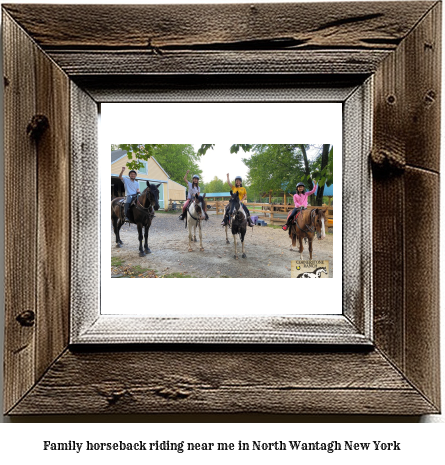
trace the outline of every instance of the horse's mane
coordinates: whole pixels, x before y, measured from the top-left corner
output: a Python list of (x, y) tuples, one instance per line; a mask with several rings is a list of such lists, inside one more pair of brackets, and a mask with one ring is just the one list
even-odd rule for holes
[(319, 267), (315, 269), (313, 273), (317, 273), (319, 270), (323, 270), (327, 272), (327, 271), (326, 267)]

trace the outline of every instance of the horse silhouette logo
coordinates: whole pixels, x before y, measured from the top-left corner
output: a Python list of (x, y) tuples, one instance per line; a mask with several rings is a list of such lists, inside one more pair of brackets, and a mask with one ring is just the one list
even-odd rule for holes
[(327, 274), (328, 274), (326, 267), (318, 267), (320, 268), (316, 268), (313, 272), (305, 272), (298, 275), (297, 278), (321, 278), (322, 273)]

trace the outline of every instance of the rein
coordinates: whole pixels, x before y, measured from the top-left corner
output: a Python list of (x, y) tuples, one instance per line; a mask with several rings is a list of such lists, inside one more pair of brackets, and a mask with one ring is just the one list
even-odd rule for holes
[[(149, 216), (154, 216), (154, 213), (152, 205), (150, 203), (149, 207), (144, 207), (140, 202), (140, 196), (138, 196), (137, 199), (137, 203), (136, 208), (141, 209), (145, 212), (147, 212)], [(151, 212), (150, 210), (151, 208)]]

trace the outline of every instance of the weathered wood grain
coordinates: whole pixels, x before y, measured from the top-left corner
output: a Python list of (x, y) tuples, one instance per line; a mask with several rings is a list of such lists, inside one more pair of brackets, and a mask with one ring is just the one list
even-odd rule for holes
[(406, 139), (406, 162), (411, 165), (420, 167), (438, 172), (440, 165), (440, 127), (441, 105), (441, 57), (442, 49), (441, 45), (442, 31), (441, 17), (442, 13), (442, 3), (438, 2), (431, 11), (420, 23), (406, 39), (404, 44), (406, 56), (406, 91), (403, 97), (405, 101), (406, 108), (405, 123), (407, 128)]
[(402, 371), (405, 365), (404, 358), (405, 335), (404, 330), (405, 321), (404, 280), (404, 253), (403, 178), (389, 178), (378, 179), (374, 178), (372, 196), (373, 194), (373, 307), (374, 311), (373, 326), (374, 342)]
[(346, 75), (287, 74), (221, 75), (217, 74), (207, 75), (188, 74), (180, 75), (158, 75), (154, 74), (149, 76), (139, 75), (81, 75), (71, 76), (75, 83), (96, 101), (101, 103), (126, 102), (260, 102), (268, 101), (281, 102), (308, 100), (330, 102), (343, 102), (353, 90), (363, 82), (363, 75), (350, 74)]
[(182, 74), (186, 73), (195, 74), (254, 74), (275, 73), (288, 74), (292, 73), (305, 74), (364, 74), (368, 75), (376, 71), (379, 64), (391, 51), (385, 50), (352, 50), (343, 51), (330, 50), (316, 51), (297, 50), (263, 51), (167, 51), (161, 54), (157, 54), (150, 51), (100, 51), (79, 51), (75, 50), (59, 51), (49, 51), (49, 56), (57, 62), (60, 67), (72, 77), (86, 75), (105, 75)]
[(71, 242), (70, 246), (72, 255), (75, 259), (70, 264), (71, 279), (70, 298), (71, 321), (70, 342), (76, 336), (92, 325), (100, 313), (100, 236), (99, 232), (100, 204), (99, 182), (94, 174), (99, 172), (98, 139), (98, 106), (89, 96), (71, 81), (70, 86), (71, 104), (70, 108), (71, 148), (70, 156), (71, 164), (71, 192), (77, 201), (71, 203), (71, 221), (70, 228)]
[(198, 413), (360, 413), (411, 414), (437, 411), (405, 381), (402, 374), (397, 371), (377, 352), (362, 353), (337, 351), (314, 353), (298, 353), (261, 351), (232, 353), (217, 351), (212, 352), (192, 351), (111, 352), (101, 353), (99, 348), (95, 353), (65, 353), (54, 365), (23, 402), (11, 412), (12, 414), (55, 413)]
[(70, 125), (69, 112), (70, 105), (69, 86), (69, 78), (40, 50), (36, 48), (35, 56), (36, 78), (35, 84), (38, 91), (36, 97), (36, 114), (45, 116), (48, 121), (48, 128), (35, 140), (37, 151), (37, 264), (36, 363), (36, 378), (40, 377), (52, 362), (64, 349), (68, 343), (69, 331), (70, 261), (70, 211), (71, 199), (69, 175), (70, 171), (69, 154)]
[[(372, 185), (368, 159), (372, 144), (372, 134), (371, 125), (372, 115), (373, 79), (369, 78), (363, 85), (358, 87), (345, 101), (343, 105), (343, 143), (342, 166), (343, 173), (342, 186), (342, 214), (343, 248), (342, 274), (343, 278), (343, 314), (357, 329), (360, 334), (366, 335), (368, 339), (372, 340), (372, 233), (371, 229), (372, 199), (364, 192), (369, 193)], [(354, 234), (349, 233), (354, 230)]]
[(163, 5), (44, 5), (8, 4), (3, 6), (44, 49), (60, 47), (64, 48), (80, 46), (87, 48), (138, 48), (152, 50), (171, 48), (204, 48), (222, 49), (235, 46), (238, 50), (269, 48), (275, 51), (285, 47), (352, 48), (394, 49), (436, 2), (413, 1), (409, 2), (364, 2), (324, 3), (322, 9), (318, 3), (271, 4)]
[[(405, 175), (405, 254), (405, 293), (406, 297), (405, 336), (405, 371), (408, 379), (436, 405), (440, 408), (440, 356), (439, 345), (432, 342), (439, 340), (440, 320), (439, 291), (439, 234), (440, 230), (439, 215), (439, 200), (440, 182), (438, 174), (415, 168), (407, 167)], [(422, 201), (420, 205), (418, 195), (421, 191)]]
[[(6, 304), (5, 411), (14, 414), (193, 412), (332, 413), (415, 414), (439, 412), (437, 215), (431, 207), (416, 215), (416, 190), (409, 189), (415, 181), (431, 206), (438, 200), (440, 85), (440, 2), (345, 3), (315, 4), (139, 6), (127, 5), (8, 5), (4, 6), (5, 82)], [(153, 348), (140, 352), (116, 347), (116, 353), (92, 346), (83, 353), (76, 347), (56, 358), (66, 343), (65, 295), (66, 259), (49, 250), (51, 238), (65, 250), (66, 230), (56, 220), (66, 217), (41, 218), (50, 203), (37, 194), (47, 172), (54, 168), (66, 185), (66, 168), (62, 154), (66, 149), (66, 113), (58, 107), (66, 103), (66, 79), (41, 53), (51, 53), (51, 60), (60, 61), (80, 87), (70, 94), (82, 108), (92, 109), (95, 103), (82, 91), (95, 92), (95, 98), (122, 101), (131, 93), (148, 96), (163, 80), (175, 90), (216, 89), (221, 83), (240, 89), (250, 80), (253, 87), (262, 85), (265, 73), (280, 73), (284, 83), (299, 74), (309, 80), (345, 83), (343, 72), (353, 81), (375, 71), (373, 160), (375, 169), (373, 196), (374, 351), (329, 347), (310, 352), (233, 349), (229, 350)], [(41, 138), (30, 139), (25, 129), (37, 110), (48, 114), (49, 127)], [(17, 164), (20, 168), (21, 191), (34, 199), (29, 203), (15, 196)], [(408, 221), (419, 219), (420, 223), (408, 230)], [(418, 235), (422, 242), (411, 247)], [(61, 283), (63, 290), (50, 293)], [(81, 144), (78, 156), (86, 156)], [(49, 93), (48, 82), (56, 87)], [(70, 111), (77, 107), (70, 101)], [(419, 281), (416, 272), (424, 274)]]
[[(438, 3), (393, 54), (384, 60), (375, 77), (374, 137), (372, 159), (375, 164), (373, 193), (374, 211), (373, 217), (374, 249), (374, 330), (376, 344), (423, 394), (432, 402), (439, 406), (438, 345), (429, 342), (438, 338), (438, 231), (438, 203), (439, 193), (437, 173), (440, 161), (439, 93), (440, 83), (440, 6)], [(418, 192), (422, 192), (422, 206), (418, 202)], [(414, 169), (411, 165), (431, 170)]]
[[(91, 295), (89, 300), (84, 299), (73, 308), (71, 343), (78, 344), (153, 343), (230, 344), (259, 344), (263, 343), (274, 344), (326, 344), (370, 346), (369, 334), (364, 334), (347, 318), (342, 315), (312, 318), (283, 316), (219, 317), (144, 318), (138, 317), (128, 317), (124, 319), (119, 315), (100, 315), (100, 309), (93, 307), (92, 302), (97, 301), (98, 289), (93, 285), (83, 287), (83, 292)], [(79, 270), (80, 277), (89, 275), (84, 268)], [(357, 313), (364, 310), (357, 306), (355, 310)]]
[(440, 120), (441, 56), (441, 6), (439, 2), (390, 56), (384, 59), (376, 74), (375, 127), (375, 140), (373, 156), (377, 159), (386, 157), (394, 167), (401, 170), (406, 163), (438, 172), (440, 156), (439, 149)]
[(36, 278), (36, 242), (37, 212), (35, 199), (37, 190), (37, 164), (35, 143), (27, 134), (27, 126), (36, 112), (35, 99), (36, 94), (34, 61), (35, 57), (35, 46), (29, 38), (5, 13), (2, 19), (4, 53), (3, 57), (4, 73), (4, 102), (5, 108), (4, 131), (4, 143), (5, 175), (4, 179), (5, 199), (5, 334), (4, 409), (9, 411), (35, 383), (35, 350)]

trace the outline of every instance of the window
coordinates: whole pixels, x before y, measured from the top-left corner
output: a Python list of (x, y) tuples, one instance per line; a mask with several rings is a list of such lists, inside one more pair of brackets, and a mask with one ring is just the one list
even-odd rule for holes
[(137, 160), (145, 165), (144, 166), (144, 167), (139, 169), (139, 174), (148, 174), (148, 162), (144, 160)]

